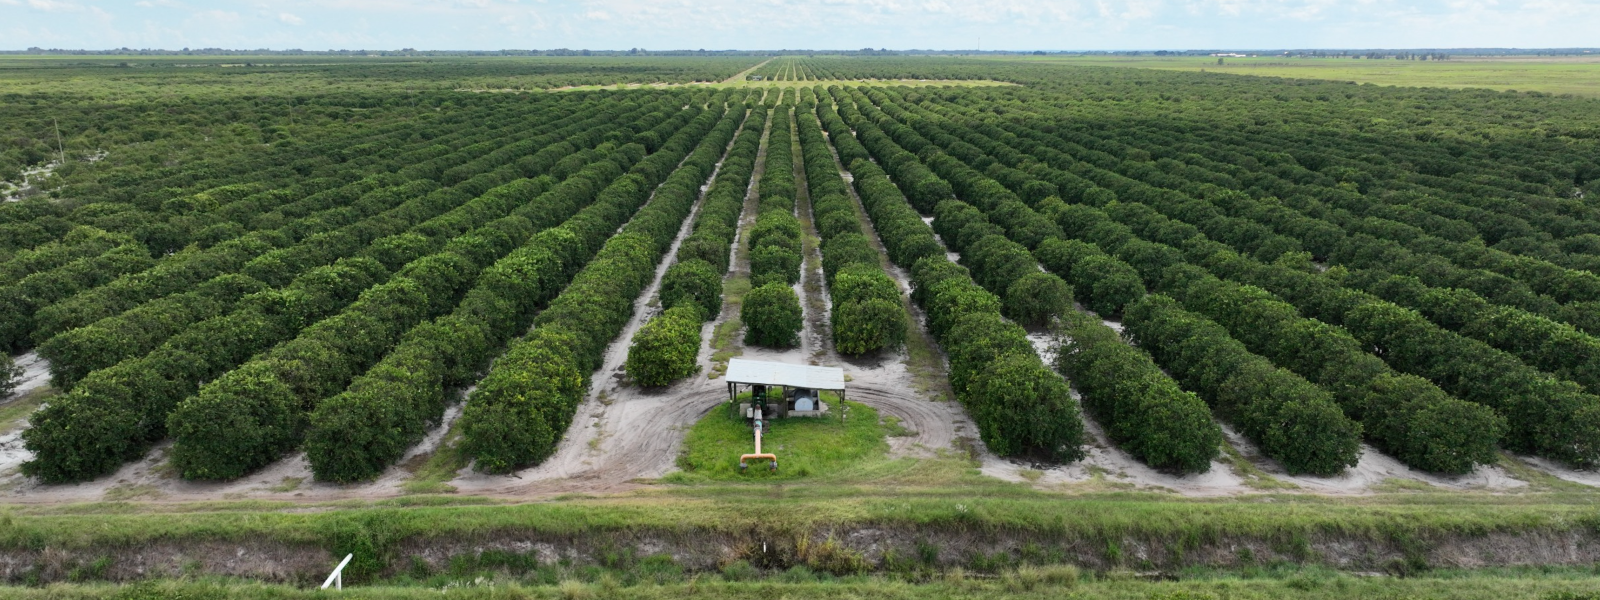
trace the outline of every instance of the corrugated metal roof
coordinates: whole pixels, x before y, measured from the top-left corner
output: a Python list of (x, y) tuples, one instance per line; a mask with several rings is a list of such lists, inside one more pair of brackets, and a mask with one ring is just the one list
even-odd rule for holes
[(734, 358), (729, 361), (725, 379), (730, 382), (771, 385), (826, 390), (841, 390), (845, 388), (844, 373), (842, 368), (813, 366), (750, 360)]

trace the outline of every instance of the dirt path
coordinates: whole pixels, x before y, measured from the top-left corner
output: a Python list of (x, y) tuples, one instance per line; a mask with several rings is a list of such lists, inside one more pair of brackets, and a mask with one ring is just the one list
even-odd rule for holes
[[(926, 317), (920, 308), (910, 301), (910, 275), (889, 261), (886, 250), (853, 185), (847, 185), (846, 189), (858, 219), (872, 246), (879, 253), (880, 265), (895, 281), (911, 323), (906, 346), (883, 361), (885, 369), (896, 371), (885, 377), (898, 383), (887, 393), (875, 386), (861, 385), (851, 392), (853, 397), (865, 400), (884, 414), (897, 417), (912, 435), (890, 437), (891, 456), (929, 456), (946, 449), (966, 448), (985, 453), (975, 426), (960, 405), (955, 402), (949, 383), (946, 362), (943, 352), (926, 329)], [(842, 164), (828, 132), (824, 131), (836, 168), (847, 184), (853, 183), (853, 176)], [(860, 367), (863, 360), (850, 360)]]
[(0, 400), (8, 400), (20, 397), (32, 391), (50, 384), (49, 361), (39, 356), (35, 350), (13, 357), (14, 365), (25, 369), (11, 395)]
[[(751, 273), (748, 238), (755, 224), (759, 208), (759, 182), (764, 172), (772, 121), (769, 113), (759, 142), (737, 229), (730, 253), (730, 268), (724, 279), (725, 291), (731, 283), (741, 280), (748, 286)], [(737, 303), (727, 301), (726, 296), (722, 311), (710, 326), (713, 333), (725, 328), (732, 328), (738, 319), (741, 306)], [(726, 357), (741, 356), (745, 350), (740, 332), (736, 330), (729, 332), (722, 352)], [(702, 348), (702, 353), (714, 352), (717, 341), (703, 335), (701, 339), (708, 339), (712, 341)], [(725, 366), (725, 359), (717, 362), (713, 366)], [(763, 99), (768, 92), (763, 92)]]
[(791, 153), (794, 159), (792, 167), (796, 190), (795, 213), (801, 227), (802, 258), (801, 276), (795, 287), (803, 312), (803, 330), (801, 334), (801, 352), (810, 365), (837, 364), (839, 357), (832, 347), (830, 324), (831, 299), (821, 267), (820, 237), (816, 230), (813, 216), (808, 182), (803, 164), (803, 155), (798, 137), (798, 127), (795, 119), (800, 115), (797, 109), (790, 120)]
[(739, 82), (744, 80), (753, 72), (769, 63), (777, 57), (772, 57), (753, 66), (721, 82), (725, 84), (730, 84)]

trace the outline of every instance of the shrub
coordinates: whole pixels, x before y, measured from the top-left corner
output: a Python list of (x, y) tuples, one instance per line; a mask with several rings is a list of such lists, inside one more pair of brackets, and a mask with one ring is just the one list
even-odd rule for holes
[(988, 312), (998, 314), (1002, 306), (999, 298), (985, 290), (969, 279), (963, 278), (951, 278), (931, 285), (931, 298), (925, 306), (929, 329), (937, 337), (942, 340), (947, 337), (952, 327), (963, 317), (969, 314)]
[(801, 222), (791, 213), (779, 210), (769, 210), (761, 213), (750, 232), (751, 247), (761, 246), (763, 240), (776, 236), (783, 238), (794, 244), (802, 236)]
[(674, 306), (643, 325), (630, 346), (625, 365), (627, 375), (638, 385), (650, 387), (667, 385), (698, 371), (697, 357), (700, 344), (701, 315), (696, 305), (690, 302)]
[(803, 325), (803, 315), (797, 296), (789, 286), (779, 282), (772, 282), (753, 289), (745, 296), (741, 310), (741, 319), (747, 328), (744, 337), (745, 344), (773, 347), (793, 347), (799, 344), (798, 335)]
[(682, 303), (691, 303), (699, 308), (698, 315), (703, 320), (713, 318), (721, 312), (723, 288), (723, 278), (710, 264), (698, 258), (676, 263), (669, 268), (663, 277), (659, 293), (661, 306), (669, 308), (675, 307)]
[(1068, 339), (1058, 352), (1060, 366), (1076, 384), (1088, 409), (1106, 426), (1108, 436), (1131, 454), (1155, 468), (1187, 472), (1207, 472), (1212, 460), (1220, 454), (1222, 435), (1204, 402), (1192, 393), (1184, 391), (1157, 367), (1148, 355), (1124, 342), (1115, 331), (1088, 315), (1073, 312), (1063, 319), (1063, 332)]
[(502, 357), (469, 398), (461, 418), (463, 454), (476, 458), (475, 468), (486, 473), (506, 473), (522, 466), (539, 462), (551, 454), (583, 395), (585, 381), (570, 350), (576, 341), (570, 334), (538, 327)]
[(856, 216), (853, 212), (838, 211), (840, 212), (831, 212), (817, 217), (815, 222), (819, 235), (825, 239), (831, 238), (841, 234), (860, 232), (860, 226)]
[(880, 299), (898, 302), (901, 296), (899, 287), (894, 280), (874, 265), (855, 264), (847, 267), (838, 272), (829, 288), (830, 294), (836, 303), (860, 302), (870, 299)]
[(750, 254), (752, 281), (756, 286), (768, 283), (794, 284), (799, 280), (802, 258), (799, 253), (787, 247), (771, 246), (762, 246), (752, 250)]
[(871, 245), (866, 236), (860, 233), (844, 233), (825, 241), (822, 246), (822, 265), (824, 270), (830, 277), (844, 267), (854, 264), (870, 265), (875, 268), (879, 265), (879, 253)]
[(963, 253), (962, 262), (971, 268), (974, 274), (974, 280), (995, 294), (1004, 294), (1012, 283), (1026, 275), (1039, 272), (1038, 262), (1026, 248), (1002, 235), (988, 235), (976, 242)]
[(1063, 379), (1043, 366), (1030, 347), (1026, 352), (1008, 352), (987, 363), (964, 390), (971, 399), (967, 402), (986, 444), (1002, 455), (1014, 455), (1035, 452), (1052, 461), (1068, 462), (1082, 458), (1083, 431), (1077, 408)]
[(800, 247), (800, 245), (796, 238), (785, 234), (773, 233), (768, 235), (759, 237), (752, 236), (752, 249), (759, 249), (769, 247), (774, 247), (788, 249), (792, 249)]
[(1125, 306), (1146, 294), (1144, 283), (1139, 273), (1126, 263), (1104, 253), (1095, 244), (1073, 240), (1053, 240), (1044, 241), (1035, 251), (1038, 261), (1050, 271), (1057, 274), (1070, 283), (1079, 300), (1091, 310), (1106, 316), (1120, 314)]
[(906, 339), (907, 318), (901, 302), (874, 298), (863, 301), (846, 302), (834, 305), (831, 319), (834, 343), (839, 352), (846, 355), (859, 355), (878, 350), (898, 348)]
[[(168, 421), (170, 434), (187, 442), (173, 447), (171, 462), (187, 478), (212, 479), (235, 479), (262, 464), (262, 452), (275, 453), (297, 441), (303, 425), (297, 395), (281, 378), (284, 361), (265, 360), (252, 362), (205, 386), (201, 393), (176, 406)], [(236, 452), (243, 447), (249, 452)]]
[(1054, 274), (1034, 272), (1017, 279), (1005, 290), (1004, 309), (1005, 315), (1021, 324), (1031, 326), (1043, 326), (1072, 309), (1072, 288)]

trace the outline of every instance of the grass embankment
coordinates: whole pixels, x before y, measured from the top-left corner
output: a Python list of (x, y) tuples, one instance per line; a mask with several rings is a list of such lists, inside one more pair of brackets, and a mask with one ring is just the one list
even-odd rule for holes
[[(654, 487), (632, 495), (597, 497), (573, 495), (546, 502), (515, 504), (468, 496), (415, 496), (379, 501), (350, 501), (315, 504), (259, 501), (157, 504), (113, 502), (64, 505), (12, 505), (0, 518), (0, 549), (124, 548), (161, 541), (265, 541), (323, 546), (337, 553), (358, 537), (378, 546), (412, 538), (480, 537), (498, 532), (532, 535), (568, 536), (631, 532), (746, 534), (806, 531), (816, 528), (881, 527), (988, 534), (1017, 532), (1069, 542), (1125, 538), (1212, 541), (1228, 538), (1286, 539), (1336, 535), (1385, 540), (1542, 531), (1600, 531), (1600, 509), (1593, 494), (1556, 493), (1507, 495), (1450, 492), (1386, 494), (1345, 498), (1295, 494), (1266, 494), (1242, 498), (1190, 499), (1152, 492), (1100, 492), (1075, 495), (1050, 494), (977, 475), (966, 460), (896, 460), (876, 461), (841, 478), (820, 478), (801, 488), (728, 482)], [(781, 499), (784, 511), (743, 511), (738, 506)]]
[(813, 418), (794, 417), (768, 420), (763, 437), (763, 451), (777, 454), (780, 467), (777, 471), (769, 471), (766, 461), (752, 461), (745, 472), (738, 469), (738, 456), (753, 452), (753, 433), (748, 421), (723, 406), (714, 409), (688, 432), (678, 464), (683, 472), (669, 475), (666, 481), (683, 482), (714, 480), (752, 481), (783, 481), (837, 473), (864, 460), (882, 457), (888, 448), (885, 438), (885, 427), (880, 423), (877, 411), (862, 404), (847, 401), (848, 416), (842, 423), (838, 415), (839, 405), (835, 396), (825, 392), (822, 399), (833, 409), (826, 416)]
[[(717, 575), (691, 575), (659, 561), (628, 573), (603, 570), (588, 575), (545, 569), (520, 577), (474, 575), (468, 570), (379, 586), (348, 587), (338, 595), (347, 598), (404, 598), (517, 599), (521, 598), (680, 600), (684, 598), (771, 600), (777, 598), (932, 600), (967, 598), (1091, 598), (1103, 600), (1239, 600), (1290, 598), (1311, 600), (1371, 598), (1478, 600), (1595, 600), (1593, 575), (1580, 572), (1450, 572), (1415, 578), (1359, 577), (1317, 569), (1293, 569), (1251, 575), (1198, 573), (1173, 581), (1145, 580), (1124, 572), (1102, 576), (1065, 569), (1023, 569), (995, 577), (977, 578), (952, 573), (926, 583), (879, 577), (830, 577), (799, 566), (770, 577), (752, 578), (748, 565), (734, 565)], [(60, 600), (76, 599), (261, 598), (282, 599), (327, 597), (328, 593), (302, 587), (218, 581), (162, 581), (120, 586), (97, 584), (54, 585), (47, 588), (0, 588), (0, 597)]]
[[(1489, 598), (1540, 597), (1546, 591), (1600, 589), (1600, 574), (1591, 564), (1461, 572), (1438, 569), (1465, 555), (1486, 564), (1538, 563), (1592, 543), (1600, 527), (1600, 514), (1593, 493), (1550, 492), (1524, 495), (1410, 492), (1355, 498), (1278, 494), (1219, 499), (1188, 499), (1148, 492), (1052, 494), (979, 476), (969, 460), (859, 460), (834, 475), (816, 475), (801, 485), (712, 480), (690, 485), (651, 486), (636, 494), (598, 497), (570, 495), (524, 505), (473, 497), (431, 496), (315, 504), (250, 501), (180, 504), (128, 502), (10, 507), (0, 518), (0, 555), (8, 559), (10, 580), (17, 583), (202, 576), (235, 572), (236, 555), (267, 562), (243, 575), (310, 585), (347, 552), (355, 554), (346, 582), (401, 586), (363, 592), (384, 597), (437, 594), (443, 586), (467, 597), (497, 589), (505, 597), (656, 597), (700, 594), (709, 597), (985, 597), (1007, 592), (1004, 581), (1031, 565), (1075, 565), (1085, 572), (1076, 590), (1093, 596), (1147, 598), (1182, 591), (1212, 593), (1221, 598), (1284, 597), (1394, 597)], [(191, 581), (134, 587), (52, 587), (53, 597), (181, 596), (295, 597), (296, 589), (233, 582), (225, 589)], [(1339, 564), (1345, 571), (1401, 575), (1421, 579), (1367, 578), (1321, 571), (1321, 564)], [(1123, 581), (1138, 577), (1178, 578), (1178, 584)], [(899, 581), (940, 582), (951, 577), (960, 583), (912, 587)], [(1062, 589), (1034, 589), (1034, 597), (1060, 597)], [(271, 556), (292, 557), (288, 564), (271, 562)]]
[(1541, 57), (1459, 58), (1442, 61), (1430, 61), (1273, 57), (1224, 58), (1220, 66), (1215, 57), (1129, 57), (1085, 56), (1036, 58), (1006, 57), (990, 59), (995, 60), (1087, 66), (1134, 67), (1167, 70), (1200, 71), (1248, 75), (1352, 81), (1377, 85), (1512, 90), (1600, 97), (1600, 57)]

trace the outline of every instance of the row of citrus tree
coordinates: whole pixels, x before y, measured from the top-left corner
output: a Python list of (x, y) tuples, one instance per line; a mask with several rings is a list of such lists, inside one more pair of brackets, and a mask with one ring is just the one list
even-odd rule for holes
[[(551, 178), (524, 179), (513, 154), (506, 165), (484, 165), (485, 171), (450, 188), (443, 188), (403, 201), (397, 211), (412, 218), (448, 211), (378, 240), (348, 256), (326, 256), (303, 265), (307, 268), (284, 286), (243, 297), (232, 310), (177, 328), (153, 350), (91, 373), (36, 415), (24, 439), (36, 456), (24, 469), (49, 481), (79, 480), (105, 473), (168, 435), (169, 415), (182, 403), (205, 405), (195, 394), (202, 382), (218, 394), (228, 389), (221, 381), (256, 354), (280, 346), (270, 357), (251, 362), (250, 374), (269, 368), (281, 384), (289, 377), (302, 404), (284, 409), (291, 415), (302, 415), (363, 364), (368, 364), (384, 346), (353, 332), (338, 332), (329, 346), (316, 341), (336, 323), (355, 323), (347, 316), (317, 330), (320, 336), (302, 336), (300, 332), (342, 312), (354, 301), (369, 309), (381, 292), (362, 298), (366, 289), (388, 280), (414, 260), (448, 250), (450, 255), (419, 262), (404, 280), (427, 279), (429, 270), (458, 271), (467, 263), (481, 265), (518, 236), (548, 216), (507, 215), (516, 208), (549, 195), (545, 207), (586, 203), (596, 190), (580, 191), (565, 183), (551, 188)], [(625, 137), (656, 129), (675, 130), (683, 125), (681, 99), (662, 99), (640, 116), (640, 107), (616, 105), (607, 108), (614, 116), (635, 115), (634, 128), (620, 127)], [(282, 431), (259, 428), (226, 432), (243, 448), (274, 448), (269, 440), (298, 436), (299, 430)], [(645, 155), (643, 146), (632, 145), (589, 154), (590, 160), (632, 165)], [(243, 424), (255, 415), (225, 410), (222, 422), (196, 424), (198, 431)], [(216, 476), (241, 470), (232, 465), (211, 469), (196, 466), (190, 476)], [(339, 362), (334, 371), (306, 370), (305, 365)], [(383, 290), (420, 294), (421, 289), (390, 285)], [(234, 464), (259, 462), (259, 449)], [(423, 312), (449, 306), (430, 300)]]
[(591, 240), (606, 240), (594, 258), (533, 322), (533, 329), (500, 358), (468, 399), (461, 418), (462, 449), (482, 472), (503, 473), (540, 462), (552, 454), (566, 430), (608, 346), (633, 316), (635, 300), (653, 279), (657, 266), (700, 199), (700, 191), (733, 140), (746, 113), (738, 103), (730, 110), (719, 98), (695, 125), (670, 141), (657, 170), (647, 180), (645, 190), (655, 189), (641, 209), (636, 203), (633, 210), (613, 211), (618, 220), (633, 215), (613, 237), (591, 236)]
[(813, 222), (821, 241), (821, 261), (830, 300), (830, 330), (835, 349), (844, 355), (859, 355), (900, 347), (906, 339), (908, 320), (898, 284), (884, 270), (880, 251), (873, 244), (857, 213), (855, 201), (816, 116), (818, 97), (812, 88), (802, 88), (796, 121)]
[[(1004, 456), (1036, 455), (1055, 461), (1074, 461), (1083, 455), (1084, 426), (1065, 380), (1044, 366), (1023, 328), (1002, 317), (1000, 299), (977, 284), (966, 268), (951, 262), (935, 234), (913, 206), (912, 196), (925, 201), (938, 201), (938, 189), (950, 189), (929, 177), (915, 157), (879, 144), (870, 124), (854, 109), (854, 99), (832, 87), (817, 105), (818, 116), (842, 162), (847, 163), (858, 195), (892, 262), (912, 272), (912, 300), (925, 311), (927, 328), (949, 355), (951, 387), (977, 424), (981, 438), (992, 451)], [(894, 169), (894, 181), (880, 164)]]
[[(242, 262), (370, 214), (358, 211), (388, 207), (351, 204), (372, 188), (363, 188), (355, 182), (372, 177), (369, 186), (391, 186), (410, 181), (439, 178), (449, 168), (471, 165), (475, 173), (504, 156), (493, 156), (493, 151), (534, 126), (567, 116), (550, 107), (539, 107), (532, 121), (502, 123), (473, 131), (458, 141), (472, 143), (458, 149), (432, 144), (408, 152), (353, 160), (338, 177), (318, 178), (280, 188), (267, 188), (263, 182), (233, 183), (191, 194), (159, 196), (168, 198), (153, 206), (138, 196), (129, 202), (92, 202), (72, 212), (68, 218), (81, 224), (130, 235), (134, 242), (100, 255), (79, 258), (47, 270), (35, 272), (0, 291), (6, 302), (0, 306), (0, 345), (13, 351), (41, 343), (51, 336), (113, 314), (240, 267)], [(308, 220), (315, 212), (323, 220)]]
[[(1084, 396), (1085, 405), (1103, 424), (1112, 440), (1151, 466), (1188, 471), (1205, 471), (1217, 453), (1222, 438), (1203, 399), (1219, 405), (1215, 395), (1189, 393), (1160, 370), (1147, 353), (1122, 341), (1121, 336), (1097, 320), (1066, 311), (1061, 330), (1070, 341), (1059, 351), (1060, 364)], [(981, 259), (990, 264), (1006, 265), (1014, 274), (1043, 266), (1068, 278), (1079, 299), (1107, 316), (1120, 313), (1123, 305), (1117, 302), (1144, 295), (1143, 285), (1131, 270), (1073, 246), (1056, 224), (1022, 200), (1037, 193), (1033, 187), (1018, 186), (1019, 194), (943, 151), (931, 141), (879, 112), (879, 119), (896, 137), (922, 150), (925, 162), (947, 178), (960, 196), (986, 207), (987, 211), (957, 200), (947, 200), (936, 209), (935, 226), (973, 245), (974, 252), (992, 255)], [(1279, 444), (1264, 448), (1295, 472), (1335, 473), (1356, 460), (1356, 426), (1324, 404), (1299, 413), (1279, 411), (1267, 415), (1281, 423), (1307, 422), (1315, 427), (1331, 427), (1328, 443), (1309, 443), (1315, 450), (1304, 457), (1289, 456)], [(1253, 427), (1240, 427), (1258, 441), (1263, 439)], [(1062, 267), (1081, 263), (1084, 268), (1075, 272)]]
[[(1512, 418), (1513, 432), (1518, 423), (1551, 423), (1537, 415), (1519, 414), (1505, 405), (1473, 406), (1447, 396), (1422, 380), (1383, 374), (1387, 369), (1373, 369), (1375, 359), (1361, 351), (1351, 338), (1341, 361), (1297, 360), (1292, 356), (1310, 345), (1284, 343), (1296, 336), (1317, 335), (1309, 330), (1269, 325), (1273, 320), (1298, 319), (1292, 307), (1274, 314), (1239, 310), (1239, 299), (1202, 312), (1232, 327), (1235, 335), (1255, 349), (1278, 348), (1272, 359), (1314, 378), (1340, 374), (1363, 386), (1330, 388), (1340, 394), (1346, 412), (1367, 422), (1367, 433), (1378, 445), (1417, 467), (1457, 473), (1471, 468), (1473, 463), (1494, 460), (1493, 443), (1500, 431), (1500, 417), (1485, 408), (1494, 407)], [(1255, 272), (1258, 281), (1278, 280), (1280, 294), (1301, 289), (1300, 302), (1319, 296), (1326, 301), (1339, 296), (1337, 291), (1317, 282), (1318, 277), (1280, 265), (1264, 265), (1233, 253), (1227, 246), (1196, 237), (1203, 229), (1225, 234), (1217, 222), (1205, 222), (1200, 231), (1181, 222), (1172, 222), (1144, 205), (1124, 200), (1105, 204), (1107, 217), (1097, 224), (1083, 225), (1084, 211), (1063, 211), (1062, 227), (1083, 234), (1109, 235), (1103, 221), (1113, 219), (1134, 226), (1129, 231), (1152, 239), (1182, 242), (1182, 249), (1142, 241), (1143, 247), (1132, 247), (1115, 237), (1089, 238), (1108, 243), (1146, 273), (1147, 281), (1166, 280), (1168, 291), (1193, 308), (1202, 308), (1208, 297), (1187, 293), (1194, 276), (1176, 277), (1170, 267), (1188, 256), (1228, 277), (1240, 278)], [(1405, 342), (1413, 349), (1433, 341), (1431, 349), (1438, 350), (1438, 336), (1430, 334)], [(1389, 352), (1383, 357), (1408, 372), (1414, 368)], [(1574, 439), (1549, 426), (1542, 430), (1557, 435), (1555, 445)], [(1337, 348), (1340, 332), (1332, 332), (1322, 347)], [(1402, 316), (1371, 302), (1365, 303), (1379, 314)], [(1351, 365), (1366, 363), (1366, 369), (1331, 369), (1337, 364)], [(1451, 423), (1450, 427), (1420, 428), (1422, 422)], [(1527, 447), (1527, 441), (1512, 438), (1513, 447)], [(1446, 385), (1456, 383), (1449, 378), (1429, 377)], [(1282, 340), (1269, 345), (1263, 335)], [(1097, 193), (1090, 202), (1106, 198)], [(1581, 408), (1572, 416), (1584, 417)], [(1069, 164), (1085, 170), (1081, 162)]]
[[(691, 232), (679, 246), (673, 263), (663, 275), (658, 294), (658, 304), (663, 310), (640, 328), (631, 341), (625, 367), (629, 379), (642, 386), (663, 386), (697, 373), (703, 323), (719, 316), (723, 306), (724, 278), (731, 265), (732, 249), (766, 123), (766, 107), (754, 104), (722, 161), (695, 217)], [(733, 110), (743, 110), (742, 105), (734, 104)]]
[[(1137, 196), (1152, 204), (1136, 203), (1119, 194), (1116, 205), (1107, 205), (1107, 212), (1143, 235), (1181, 245), (1191, 258), (1227, 278), (1264, 287), (1295, 305), (1302, 313), (1328, 323), (1345, 326), (1363, 344), (1384, 350), (1378, 355), (1395, 370), (1425, 378), (1460, 398), (1491, 409), (1506, 421), (1504, 446), (1580, 465), (1593, 463), (1600, 451), (1592, 441), (1600, 429), (1600, 399), (1563, 377), (1584, 378), (1583, 359), (1550, 360), (1552, 347), (1588, 347), (1581, 334), (1527, 318), (1477, 322), (1478, 328), (1466, 329), (1464, 323), (1453, 323), (1443, 311), (1419, 314), (1359, 289), (1386, 290), (1368, 282), (1393, 279), (1381, 271), (1342, 279), (1343, 269), (1321, 275), (1304, 263), (1280, 259), (1277, 264), (1265, 264), (1247, 257), (1214, 256), (1219, 249), (1242, 252), (1253, 249), (1256, 256), (1281, 257), (1298, 242), (1259, 222), (1219, 214), (1212, 206), (1249, 202), (1239, 194), (1211, 204), (1191, 200), (1175, 192), (1145, 190)], [(1301, 231), (1333, 233), (1310, 218), (1281, 216), (1279, 222), (1298, 222)], [(1382, 247), (1382, 243), (1368, 236), (1351, 236), (1341, 243), (1350, 248)], [(1478, 303), (1498, 315), (1518, 314), (1505, 308), (1491, 309), (1465, 290), (1451, 290), (1450, 297)], [(1478, 442), (1472, 451), (1456, 455), (1482, 461), (1490, 456), (1488, 442)], [(1228, 244), (1202, 245), (1188, 241), (1200, 232), (1229, 240)], [(1461, 437), (1483, 438), (1496, 430), (1479, 416), (1480, 425)], [(1087, 177), (1111, 178), (1081, 161), (1069, 164)], [(1552, 339), (1550, 348), (1519, 346), (1519, 341)], [(1243, 230), (1254, 230), (1257, 243), (1251, 244), (1236, 237)], [(1120, 183), (1126, 189), (1136, 189), (1138, 181)], [(1387, 292), (1402, 301), (1407, 298), (1388, 287)], [(1169, 227), (1169, 217), (1185, 219)], [(1437, 361), (1438, 355), (1455, 357), (1449, 361)], [(1526, 332), (1536, 324), (1541, 330)]]

